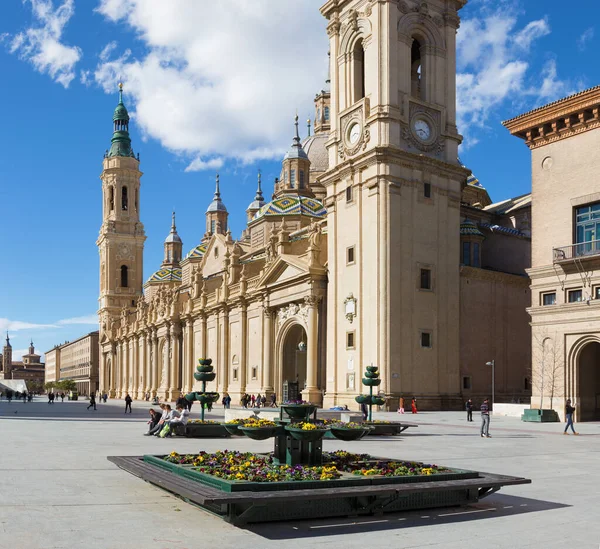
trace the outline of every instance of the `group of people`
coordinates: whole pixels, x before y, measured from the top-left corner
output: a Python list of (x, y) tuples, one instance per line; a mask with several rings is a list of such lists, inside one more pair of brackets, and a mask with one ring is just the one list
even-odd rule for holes
[(157, 436), (161, 438), (170, 437), (176, 428), (180, 426), (185, 427), (189, 419), (190, 412), (188, 408), (178, 401), (175, 411), (168, 403), (158, 405), (162, 411), (162, 415), (152, 408), (149, 411), (150, 418), (148, 422), (148, 430), (143, 436)]
[[(257, 395), (250, 395), (246, 393), (241, 397), (241, 404), (244, 409), (249, 407), (254, 408), (267, 407), (267, 398), (266, 394), (261, 396), (259, 392)], [(276, 407), (276, 394), (272, 393), (269, 398), (269, 407)], [(229, 397), (229, 401), (231, 400)]]
[(31, 402), (33, 398), (33, 394), (26, 391), (22, 393), (18, 391), (14, 394), (12, 390), (8, 389), (4, 395), (1, 391), (0, 394), (0, 401), (2, 398), (2, 396), (6, 396), (7, 401), (10, 403), (12, 402), (13, 398), (17, 400), (23, 400), (23, 402)]
[(64, 403), (65, 393), (63, 392), (59, 393), (55, 393), (52, 391), (50, 391), (47, 396), (48, 396), (48, 404), (53, 404), (56, 398), (56, 401), (59, 397), (60, 398), (62, 403), (63, 401)]
[[(404, 414), (405, 412), (405, 399), (401, 396), (399, 400), (399, 404), (398, 413), (400, 414)], [(418, 412), (417, 404), (417, 400), (414, 396), (411, 401), (411, 413), (413, 414), (417, 414)]]

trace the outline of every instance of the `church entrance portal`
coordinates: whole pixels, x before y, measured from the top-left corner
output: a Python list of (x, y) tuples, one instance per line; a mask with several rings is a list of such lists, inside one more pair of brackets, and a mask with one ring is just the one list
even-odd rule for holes
[(579, 388), (580, 420), (587, 421), (600, 420), (600, 343), (594, 342), (586, 344), (580, 353), (578, 362)]
[(281, 376), (282, 383), (280, 389), (281, 401), (302, 399), (301, 392), (306, 388), (307, 370), (307, 358), (306, 347), (307, 337), (306, 332), (302, 326), (298, 324), (294, 324), (287, 332), (283, 345), (283, 350)]

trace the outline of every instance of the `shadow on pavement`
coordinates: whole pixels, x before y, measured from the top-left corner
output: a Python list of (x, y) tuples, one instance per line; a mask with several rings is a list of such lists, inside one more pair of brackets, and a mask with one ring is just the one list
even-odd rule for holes
[(353, 533), (369, 533), (408, 528), (467, 522), (565, 508), (570, 506), (565, 504), (508, 495), (496, 494), (475, 504), (462, 507), (455, 507), (414, 511), (403, 513), (393, 513), (377, 516), (357, 518), (340, 518), (336, 519), (278, 522), (250, 525), (246, 529), (267, 539), (276, 540), (330, 536)]

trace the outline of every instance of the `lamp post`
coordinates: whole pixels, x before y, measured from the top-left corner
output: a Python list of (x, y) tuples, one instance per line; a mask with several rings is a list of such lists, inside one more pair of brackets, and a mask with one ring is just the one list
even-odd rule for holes
[(495, 395), (495, 360), (486, 363), (486, 366), (491, 366), (492, 368), (492, 396), (491, 409), (493, 410), (494, 399)]

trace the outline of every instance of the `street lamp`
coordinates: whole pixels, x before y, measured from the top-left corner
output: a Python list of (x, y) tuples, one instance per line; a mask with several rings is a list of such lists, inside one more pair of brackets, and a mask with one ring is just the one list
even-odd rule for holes
[(495, 392), (495, 360), (486, 363), (486, 366), (491, 366), (492, 368), (492, 394), (491, 409), (493, 409), (494, 400)]

